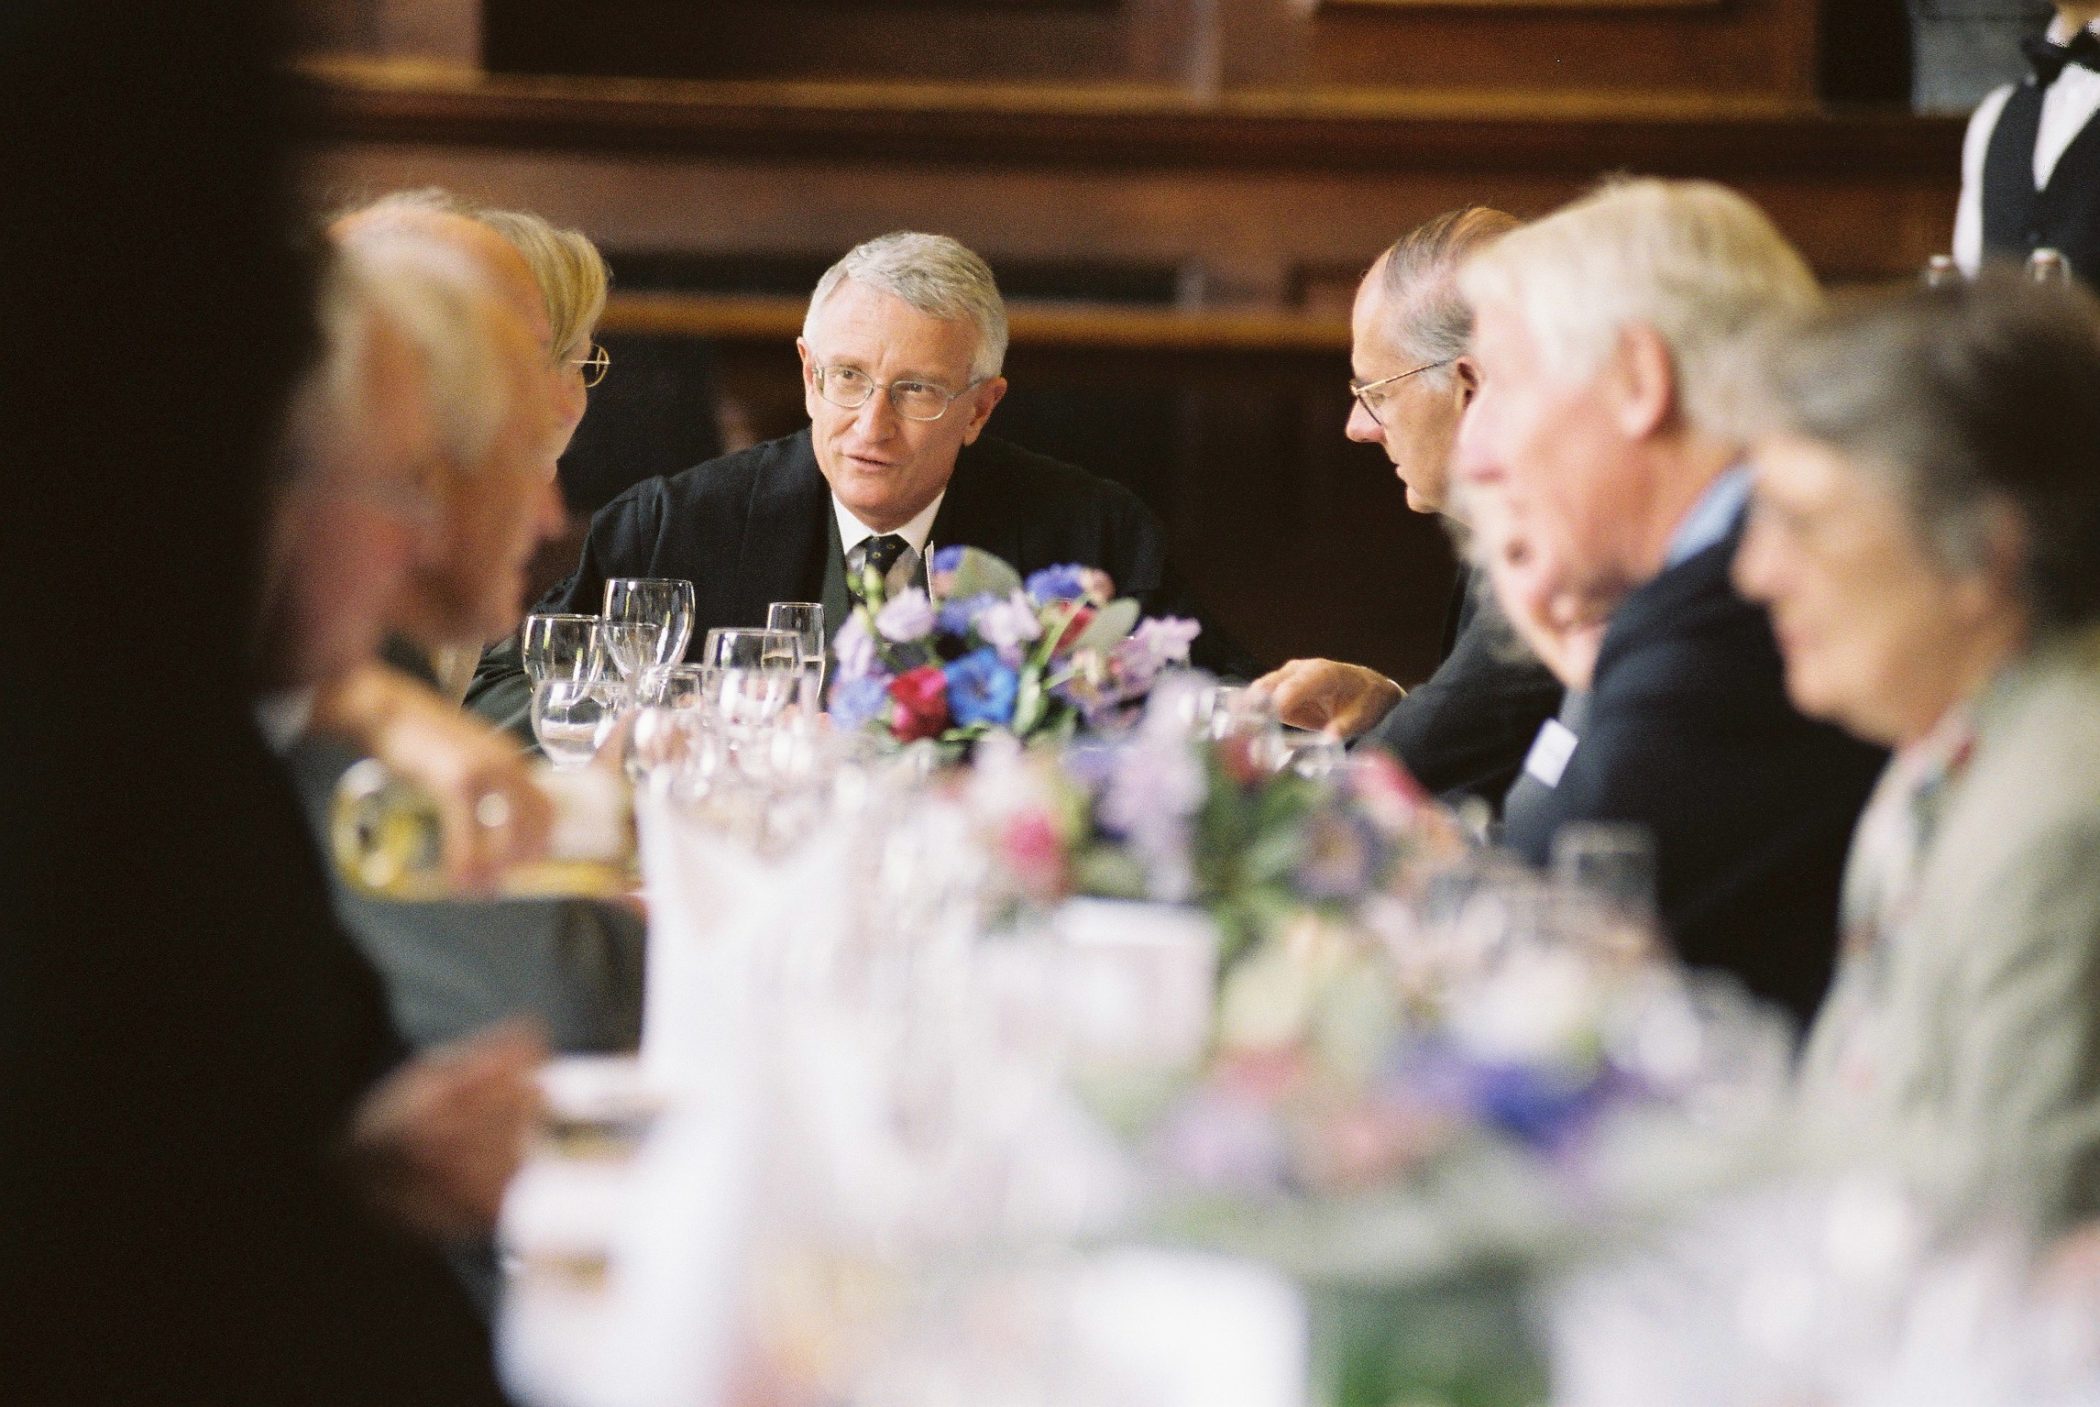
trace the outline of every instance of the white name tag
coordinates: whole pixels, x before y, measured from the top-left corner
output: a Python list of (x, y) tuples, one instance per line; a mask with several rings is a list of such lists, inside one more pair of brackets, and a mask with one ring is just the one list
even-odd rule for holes
[(1578, 736), (1556, 719), (1549, 719), (1542, 726), (1525, 760), (1524, 771), (1549, 788), (1556, 788), (1578, 744)]

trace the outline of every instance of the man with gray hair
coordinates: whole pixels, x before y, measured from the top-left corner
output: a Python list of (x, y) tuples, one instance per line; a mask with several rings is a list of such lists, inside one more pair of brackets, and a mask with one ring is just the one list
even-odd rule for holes
[[(1470, 796), (1499, 807), (1539, 726), (1554, 713), (1563, 692), (1558, 681), (1524, 650), (1493, 610), (1476, 572), (1460, 575), (1446, 626), (1443, 661), (1431, 678), (1409, 693), (1377, 670), (1327, 659), (1296, 659), (1256, 683), (1286, 723), (1377, 743), (1392, 749), (1427, 789), (1454, 799)], [(1462, 527), (1466, 521), (1451, 492), (1450, 462), (1458, 424), (1480, 381), (1468, 348), (1473, 317), (1455, 284), (1460, 262), (1518, 224), (1512, 216), (1477, 205), (1444, 213), (1403, 236), (1379, 256), (1362, 280), (1352, 313), (1352, 408), (1344, 431), (1351, 440), (1382, 446), (1415, 512), (1440, 514)]]
[[(1067, 562), (1102, 568), (1149, 613), (1186, 610), (1173, 588), (1160, 522), (1128, 489), (983, 433), (1008, 384), (1001, 374), (1007, 338), (1004, 308), (991, 271), (980, 257), (945, 236), (900, 231), (858, 245), (822, 276), (813, 294), (798, 348), (809, 427), (795, 434), (636, 485), (595, 515), (577, 569), (538, 606), (539, 611), (598, 611), (606, 579), (625, 576), (685, 578), (695, 583), (694, 650), (712, 627), (761, 625), (773, 600), (821, 600), (833, 631), (849, 611), (851, 585), (864, 565), (921, 575), (932, 546), (972, 546), (994, 553), (1024, 573)], [(484, 657), (469, 705), (510, 727), (523, 728), (530, 695), (514, 641)], [(1208, 629), (1195, 648), (1197, 662), (1228, 671), (1241, 668), (1226, 642)]]
[(1727, 970), (1805, 1018), (1820, 1002), (1834, 956), (1838, 879), (1852, 827), (1880, 764), (1880, 754), (1800, 715), (1786, 699), (1780, 660), (1765, 613), (1736, 595), (1729, 580), (1749, 485), (1734, 421), (1744, 334), (1818, 306), (1820, 295), (1809, 269), (1755, 205), (1713, 183), (1640, 180), (1613, 184), (1501, 239), (1462, 268), (1459, 286), (1475, 310), (1473, 349), (1482, 382), (1460, 431), (1455, 470), (1471, 491), (1500, 496), (1558, 570), (1561, 590), (1604, 623), (1579, 734), (1548, 722), (1525, 765), (1531, 796), (1511, 795), (1504, 839), (1525, 858), (1544, 864), (1563, 825), (1582, 822), (1635, 823), (1655, 842), (1660, 919), (1686, 961)]

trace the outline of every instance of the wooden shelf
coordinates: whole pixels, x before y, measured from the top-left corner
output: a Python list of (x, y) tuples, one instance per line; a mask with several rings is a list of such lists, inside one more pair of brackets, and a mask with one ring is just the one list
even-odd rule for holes
[[(1096, 305), (1015, 303), (1008, 306), (1013, 342), (1034, 349), (1135, 349), (1165, 352), (1231, 354), (1347, 353), (1350, 332), (1347, 320), (1265, 313), (1155, 310)], [(799, 334), (807, 302), (800, 298), (634, 292), (613, 294), (601, 326), (611, 332), (679, 336), (729, 341), (787, 343)]]
[(774, 83), (514, 76), (422, 62), (330, 58), (301, 65), (324, 140), (615, 154), (655, 153), (751, 160), (882, 160), (971, 165), (1315, 171), (1442, 170), (1484, 172), (1626, 169), (1737, 180), (1775, 174), (1893, 182), (1940, 178), (1957, 163), (1962, 122), (1879, 110), (1843, 111), (1787, 100), (1677, 92), (1544, 94), (1408, 90), (1231, 91), (1205, 98), (1171, 86)]

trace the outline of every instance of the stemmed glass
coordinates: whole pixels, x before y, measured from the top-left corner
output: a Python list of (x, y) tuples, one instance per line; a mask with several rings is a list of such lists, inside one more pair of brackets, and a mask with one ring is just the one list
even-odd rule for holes
[(602, 617), (572, 613), (541, 613), (526, 616), (520, 635), (522, 666), (535, 685), (555, 676), (591, 679), (599, 677), (605, 669), (606, 656)]
[(644, 674), (658, 665), (668, 631), (661, 621), (608, 621), (603, 626), (606, 651), (624, 683), (628, 698), (633, 698)]
[(664, 666), (682, 661), (692, 634), (696, 608), (695, 588), (689, 580), (663, 578), (612, 578), (605, 582), (603, 615), (607, 623), (656, 623), (664, 629), (657, 642), (655, 657), (646, 663)]
[(530, 718), (536, 739), (552, 765), (561, 770), (580, 768), (591, 762), (617, 718), (618, 709), (607, 680), (554, 675), (534, 686)]
[(770, 722), (784, 706), (802, 665), (800, 647), (796, 635), (784, 630), (726, 627), (710, 630), (703, 649), (704, 663), (720, 669), (719, 710), (724, 721), (735, 726)]
[(774, 602), (768, 608), (767, 627), (772, 630), (783, 630), (795, 634), (800, 648), (800, 677), (798, 687), (798, 705), (803, 713), (813, 715), (821, 706), (826, 665), (824, 608), (820, 603), (798, 602)]

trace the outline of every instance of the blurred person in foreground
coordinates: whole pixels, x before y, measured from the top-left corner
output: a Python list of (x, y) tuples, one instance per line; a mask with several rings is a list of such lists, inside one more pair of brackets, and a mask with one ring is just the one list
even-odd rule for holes
[(1847, 301), (1780, 343), (1772, 359), (1766, 433), (1757, 441), (1755, 506), (1734, 574), (1745, 593), (1770, 605), (1790, 692), (1801, 709), (1896, 750), (1857, 829), (1845, 875), (1843, 957), (1830, 999), (1811, 1032), (1799, 1080), (1808, 1112), (1846, 1155), (1893, 1156), (1962, 1211), (2033, 1212), (2049, 1227), (2100, 1214), (2100, 573), (2100, 307), (2089, 294), (1987, 275), (1975, 285)]
[[(921, 582), (933, 546), (973, 546), (998, 555), (1024, 574), (1068, 562), (1101, 568), (1149, 614), (1186, 613), (1168, 568), (1162, 525), (1128, 488), (984, 434), (1005, 392), (1006, 313), (991, 270), (979, 256), (945, 236), (900, 231), (858, 245), (822, 276), (814, 291), (798, 346), (809, 428), (632, 488), (595, 514), (577, 570), (540, 603), (538, 610), (598, 612), (610, 577), (671, 577), (693, 581), (697, 597), (690, 651), (698, 652), (712, 627), (762, 625), (774, 600), (821, 601), (829, 632), (844, 622), (863, 566)], [(483, 658), (468, 704), (505, 726), (525, 732), (530, 690), (514, 640)], [(1197, 663), (1228, 673), (1252, 673), (1231, 642), (1209, 626), (1193, 648)]]
[[(418, 647), (480, 639), (519, 622), (522, 562), (546, 525), (551, 466), (584, 411), (583, 374), (570, 354), (587, 348), (604, 296), (603, 266), (587, 239), (521, 212), (479, 211), (436, 191), (385, 198), (334, 225), (352, 255), (376, 266), (381, 291), (402, 305), (422, 356), (427, 401), (449, 408), (437, 482), (444, 497), (424, 570), (410, 573), (387, 616), (399, 631), (389, 655), (414, 669)], [(531, 1016), (559, 1050), (631, 1049), (639, 1039), (643, 926), (637, 913), (584, 900), (502, 900), (470, 897), (478, 884), (499, 878), (503, 863), (539, 854), (551, 819), (514, 740), (442, 696), (431, 673), (413, 677), (367, 654), (321, 687), (314, 727), (288, 755), (317, 830), (326, 837), (335, 784), (361, 753), (375, 753), (438, 797), (451, 872), (468, 898), (410, 904), (371, 898), (338, 881), (338, 912), (383, 975), (400, 1029), (417, 1046), (449, 1042), (508, 1017)], [(430, 282), (449, 273), (510, 291), (479, 310)], [(356, 439), (355, 416), (339, 419), (335, 435)]]
[[(1498, 808), (1540, 726), (1560, 703), (1562, 687), (1540, 663), (1525, 656), (1486, 602), (1482, 576), (1470, 569), (1461, 572), (1447, 625), (1443, 660), (1432, 677), (1410, 692), (1373, 669), (1326, 659), (1295, 659), (1257, 682), (1285, 723), (1379, 743), (1392, 749), (1426, 788), (1449, 799), (1473, 795)], [(1405, 235), (1379, 256), (1361, 282), (1352, 312), (1352, 407), (1344, 432), (1353, 440), (1382, 446), (1412, 508), (1464, 525), (1465, 515), (1455, 500), (1449, 465), (1459, 423), (1479, 384), (1478, 366), (1467, 351), (1473, 317), (1456, 290), (1455, 274), (1462, 260), (1517, 225), (1515, 218), (1485, 207), (1468, 207), (1439, 216)]]
[(1563, 823), (1637, 822), (1655, 838), (1659, 918), (1683, 959), (1727, 971), (1805, 1020), (1822, 998), (1834, 954), (1837, 884), (1850, 831), (1880, 763), (1880, 753), (1800, 714), (1785, 698), (1780, 660), (1763, 610), (1735, 594), (1727, 575), (1740, 537), (1749, 476), (1731, 420), (1739, 338), (1773, 318), (1815, 307), (1820, 295), (1807, 268), (1759, 210), (1737, 194), (1712, 184), (1645, 180), (1613, 184), (1491, 244), (1460, 270), (1460, 289), (1475, 311), (1473, 350), (1482, 381), (1460, 429), (1456, 465), (1470, 492), (1504, 495), (1561, 578), (1555, 589), (1602, 625), (1582, 726), (1533, 749), (1525, 771), (1541, 783), (1535, 804), (1506, 808), (1504, 840), (1521, 856), (1544, 865)]
[[(17, 330), (0, 383), (24, 493), (0, 522), (0, 573), (14, 599), (38, 602), (7, 634), (11, 658), (37, 657), (35, 688), (4, 691), (11, 769), (0, 877), (9, 918), (0, 971), (0, 1378), (8, 1404), (496, 1404), (485, 1333), (449, 1275), (395, 1214), (430, 1212), (382, 1195), (407, 1189), (367, 1134), (435, 1109), (444, 1130), (458, 1085), (390, 1084), (375, 1103), (366, 1096), (398, 1057), (371, 974), (330, 920), (322, 877), (284, 781), (255, 732), (251, 634), (258, 603), (264, 452), (310, 333), (304, 279), (290, 242), (283, 150), (294, 124), (274, 79), (270, 8), (241, 0), (210, 7), (23, 2), (0, 9), (0, 186), (38, 219), (0, 222), (0, 283)], [(395, 561), (415, 551), (417, 525), (370, 521), (414, 500), (412, 484), (329, 475), (306, 486)]]

